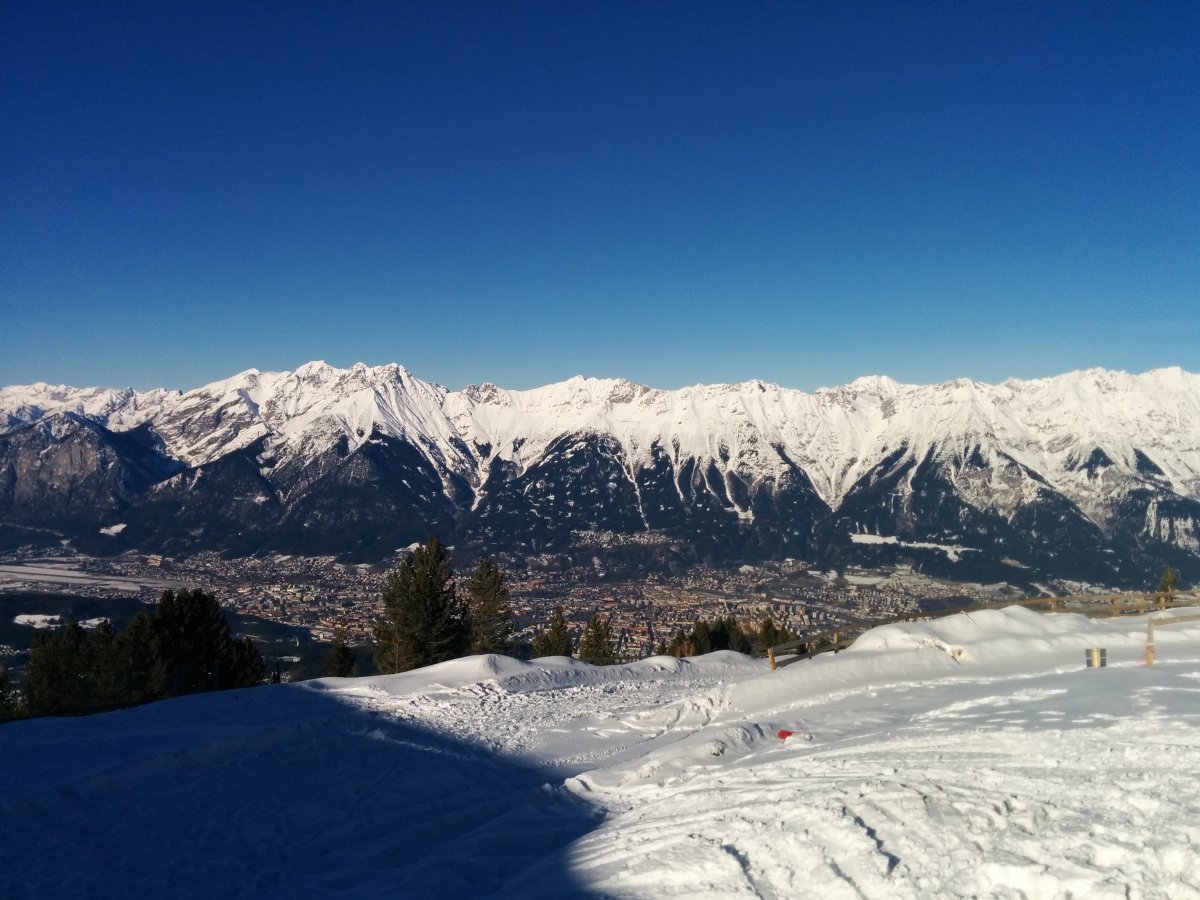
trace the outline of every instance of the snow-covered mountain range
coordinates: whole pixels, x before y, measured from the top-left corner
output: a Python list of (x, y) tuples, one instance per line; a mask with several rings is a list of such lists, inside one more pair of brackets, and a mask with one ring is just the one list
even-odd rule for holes
[(1166, 563), (1200, 574), (1200, 376), (1171, 367), (1138, 375), (1095, 369), (1045, 379), (989, 385), (965, 380), (920, 387), (873, 376), (811, 394), (756, 381), (661, 391), (622, 380), (579, 378), (523, 392), (486, 384), (455, 391), (418, 379), (399, 365), (339, 369), (314, 361), (291, 372), (249, 371), (184, 393), (36, 385), (0, 388), (0, 515), (10, 529), (46, 529), (93, 545), (181, 551), (217, 548), (238, 554), (264, 549), (377, 557), (432, 534), (463, 545), (533, 554), (585, 552), (618, 544), (630, 565), (650, 560), (797, 558), (889, 562), (908, 557), (927, 569), (973, 577), (1059, 575), (1109, 583), (1138, 583)]

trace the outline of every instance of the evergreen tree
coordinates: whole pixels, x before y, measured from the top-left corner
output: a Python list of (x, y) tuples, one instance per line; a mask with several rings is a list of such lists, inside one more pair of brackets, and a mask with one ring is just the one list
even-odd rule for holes
[(265, 680), (265, 665), (250, 639), (233, 640), (223, 611), (214, 595), (198, 590), (174, 592), (165, 590), (153, 612), (144, 609), (120, 635), (105, 621), (88, 633), (72, 620), (59, 633), (40, 633), (34, 637), (26, 686), (29, 712), (34, 715), (75, 715), (97, 712), (182, 694), (255, 685)]
[(130, 703), (137, 704), (168, 697), (168, 662), (162, 649), (157, 629), (155, 611), (143, 609), (122, 632), (118, 641), (118, 651), (125, 676), (127, 693)]
[(0, 665), (0, 722), (19, 717), (23, 712), (20, 692), (13, 689), (6, 669)]
[(1157, 589), (1157, 594), (1165, 597), (1168, 604), (1174, 601), (1175, 592), (1177, 588), (1177, 575), (1173, 567), (1167, 566), (1164, 570)]
[(792, 635), (785, 629), (781, 628), (775, 624), (771, 615), (766, 615), (759, 625), (758, 633), (753, 645), (754, 652), (765, 653), (771, 647), (792, 640)]
[(673, 637), (670, 642), (659, 646), (668, 654), (680, 657), (701, 655), (720, 650), (728, 649), (743, 653), (751, 653), (753, 649), (751, 640), (733, 615), (710, 622), (703, 619), (695, 623), (690, 632), (678, 631)]
[(88, 632), (72, 619), (61, 631), (39, 633), (34, 639), (27, 679), (27, 689), (30, 711), (35, 715), (76, 715), (116, 708), (130, 702), (118, 650), (116, 633), (106, 621)]
[(508, 653), (512, 644), (513, 627), (511, 622), (510, 595), (500, 572), (489, 559), (483, 559), (467, 584), (471, 633), (471, 652), (475, 654), (494, 653)]
[(146, 663), (153, 680), (148, 696), (176, 696), (193, 693), (243, 687), (264, 683), (267, 675), (265, 663), (250, 639), (234, 640), (225, 616), (215, 595), (199, 589), (178, 591), (164, 591), (152, 617), (148, 633), (137, 635), (149, 644), (133, 650)]
[(90, 705), (97, 711), (116, 708), (131, 704), (130, 695), (117, 633), (108, 621), (103, 621), (87, 634), (85, 645), (85, 657), (83, 661), (90, 683)]
[(470, 627), (465, 605), (457, 595), (447, 554), (437, 538), (431, 538), (427, 544), (418, 548), (395, 572), (389, 574), (382, 600), (384, 616), (376, 624), (374, 653), (377, 669), (382, 673), (401, 672), (462, 656), (470, 647)]
[(325, 675), (331, 677), (353, 677), (356, 673), (356, 656), (350, 648), (344, 631), (338, 631), (326, 659)]
[(692, 655), (692, 647), (689, 635), (679, 628), (673, 636), (671, 640), (667, 645), (667, 654), (677, 657), (681, 657)]
[(750, 653), (752, 649), (751, 642), (733, 615), (716, 619), (709, 629), (711, 650), (731, 650), (743, 653)]
[(42, 631), (34, 635), (26, 679), (30, 711), (34, 715), (75, 715), (86, 711), (92, 704), (92, 689), (85, 670), (86, 634), (77, 621), (71, 619), (60, 632)]
[(562, 608), (558, 607), (553, 611), (548, 629), (538, 631), (535, 635), (532, 642), (532, 651), (534, 658), (539, 658), (553, 656), (563, 656), (570, 657), (572, 653), (572, 643), (570, 631), (564, 616)]
[(616, 662), (615, 645), (609, 618), (601, 619), (597, 613), (586, 623), (580, 643), (579, 658), (595, 665), (611, 665)]
[(712, 642), (709, 626), (706, 620), (701, 620), (693, 627), (690, 641), (691, 647), (691, 652), (687, 654), (696, 656), (706, 654), (710, 652), (714, 649)]
[[(249, 636), (245, 636), (239, 641), (233, 641), (226, 647), (227, 662), (223, 664), (218, 690), (246, 687), (262, 684), (268, 680), (266, 663)], [(270, 679), (273, 684), (280, 682), (278, 661)]]

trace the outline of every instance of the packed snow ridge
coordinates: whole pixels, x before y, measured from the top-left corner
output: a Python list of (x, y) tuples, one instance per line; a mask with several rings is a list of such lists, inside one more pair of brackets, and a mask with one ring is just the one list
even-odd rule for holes
[[(486, 896), (927, 898), (1034, 897), (1200, 897), (1200, 705), (1200, 625), (1191, 621), (1157, 629), (1157, 662), (1144, 665), (1146, 617), (1099, 621), (1014, 607), (872, 629), (847, 650), (769, 672), (764, 662), (728, 652), (684, 660), (662, 657), (604, 669), (560, 657), (523, 662), (496, 656), (470, 657), (399, 675), (325, 680), (185, 698), (91, 718), (26, 721), (0, 726), (0, 862), (14, 896)], [(1108, 668), (1085, 668), (1089, 647), (1106, 648)], [(1177, 609), (1154, 616), (1181, 619), (1197, 610)]]
[[(791, 461), (805, 472), (823, 501), (835, 509), (852, 486), (894, 452), (956, 464), (978, 452), (996, 469), (1013, 463), (1037, 473), (1099, 522), (1107, 515), (1102, 473), (1112, 465), (1124, 472), (1150, 472), (1179, 496), (1200, 500), (1200, 376), (1173, 367), (1135, 375), (1096, 368), (1044, 379), (989, 385), (964, 379), (931, 386), (904, 385), (882, 376), (864, 377), (844, 386), (807, 393), (760, 382), (660, 390), (619, 379), (574, 378), (538, 389), (513, 392), (489, 383), (455, 391), (419, 379), (397, 364), (339, 369), (318, 360), (288, 373), (251, 370), (187, 392), (81, 389), (41, 384), (0, 389), (0, 412), (10, 428), (62, 412), (82, 416), (120, 432), (149, 421), (173, 458), (198, 466), (265, 438), (275, 459), (310, 456), (343, 440), (352, 449), (381, 434), (409, 440), (442, 474), (458, 473), (477, 486), (496, 458), (521, 468), (540, 458), (552, 441), (566, 434), (600, 434), (618, 440), (630, 467), (649, 466), (656, 448), (678, 459), (714, 460), (742, 477), (787, 479)], [(981, 508), (995, 503), (996, 478), (987, 483), (962, 482), (965, 495), (975, 492)]]

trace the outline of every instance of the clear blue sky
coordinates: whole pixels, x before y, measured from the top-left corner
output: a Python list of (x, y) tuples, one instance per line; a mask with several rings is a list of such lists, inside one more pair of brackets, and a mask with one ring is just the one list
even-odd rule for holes
[(8, 2), (0, 4), (0, 382), (190, 387), (251, 367), (283, 370), (320, 357), (334, 364), (401, 362), (419, 376), (454, 388), (486, 380), (521, 389), (577, 375), (621, 376), (660, 387), (757, 378), (807, 390), (877, 373), (920, 384), (961, 376), (993, 381), (1099, 366), (1138, 371), (1170, 364), (1200, 371), (1200, 3), (548, 2)]

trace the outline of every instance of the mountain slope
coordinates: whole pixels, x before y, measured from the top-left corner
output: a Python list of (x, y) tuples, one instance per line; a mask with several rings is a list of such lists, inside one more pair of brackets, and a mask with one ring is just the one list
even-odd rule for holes
[[(185, 393), (82, 390), (42, 385), (0, 389), (0, 412), (12, 435), (55, 416), (71, 415), (115, 435), (144, 429), (159, 456), (147, 470), (172, 479), (110, 502), (98, 496), (83, 503), (97, 528), (130, 509), (126, 545), (156, 539), (174, 552), (210, 547), (376, 555), (435, 533), (459, 544), (568, 553), (581, 546), (579, 533), (661, 534), (691, 558), (724, 560), (793, 556), (815, 559), (906, 554), (924, 567), (953, 568), (970, 577), (1020, 569), (1113, 583), (1135, 582), (1166, 562), (1200, 573), (1200, 377), (1172, 368), (1136, 375), (1098, 370), (993, 386), (963, 380), (918, 387), (875, 376), (811, 394), (756, 382), (661, 391), (622, 380), (577, 378), (533, 390), (509, 391), (487, 383), (454, 392), (416, 378), (398, 365), (339, 369), (314, 361), (290, 373), (247, 372)], [(9, 443), (1, 451), (0, 514), (15, 515), (11, 495), (34, 496), (50, 487), (32, 476)], [(224, 508), (222, 472), (240, 458), (262, 483), (238, 491), (258, 499), (240, 515)], [(48, 515), (28, 524), (82, 534), (52, 503)], [(210, 508), (219, 519), (169, 530), (172, 508), (196, 519)], [(970, 553), (950, 554), (914, 545), (963, 545)], [(854, 536), (894, 537), (895, 543), (868, 543)], [(79, 467), (97, 469), (99, 461), (80, 457)]]
[[(660, 657), (602, 669), (562, 657), (523, 662), (495, 656), (470, 657), (399, 675), (286, 684), (171, 700), (101, 716), (0, 725), (0, 858), (16, 896), (403, 896), (668, 897), (793, 896), (893, 898), (1052, 897), (1193, 897), (1200, 893), (1200, 792), (1193, 774), (1200, 761), (1200, 717), (1195, 704), (1200, 624), (1182, 624), (1157, 630), (1158, 663), (1143, 667), (1144, 617), (1097, 621), (1070, 614), (1042, 615), (1017, 607), (877, 628), (849, 648), (769, 673), (764, 662), (726, 651), (688, 660)], [(1084, 669), (1084, 648), (1106, 647), (1108, 668)]]

